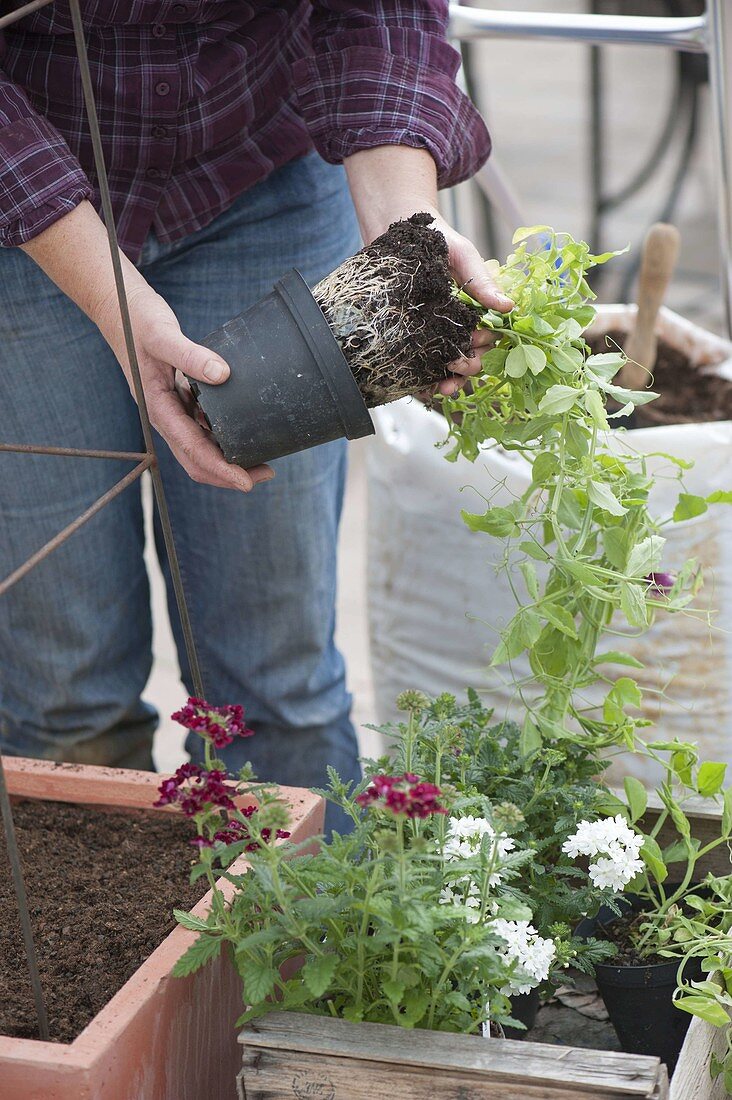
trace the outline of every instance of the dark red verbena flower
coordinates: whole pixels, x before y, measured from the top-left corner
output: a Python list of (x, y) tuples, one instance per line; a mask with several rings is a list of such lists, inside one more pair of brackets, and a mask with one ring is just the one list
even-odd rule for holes
[(356, 803), (364, 808), (376, 806), (397, 815), (403, 814), (410, 818), (425, 818), (436, 813), (448, 813), (438, 800), (442, 793), (439, 787), (429, 783), (420, 781), (418, 777), (410, 772), (398, 776), (378, 775), (372, 778), (369, 787), (356, 797)]
[(235, 808), (234, 797), (237, 789), (226, 781), (226, 773), (216, 769), (209, 771), (199, 765), (191, 764), (184, 764), (177, 769), (174, 776), (164, 779), (159, 786), (159, 799), (153, 804), (157, 807), (177, 804), (185, 816), (193, 817), (211, 807), (231, 810)]
[(237, 704), (217, 707), (202, 699), (190, 697), (186, 705), (170, 717), (185, 727), (209, 739), (214, 746), (219, 749), (226, 747), (237, 737), (249, 737), (255, 732), (246, 726), (242, 706)]

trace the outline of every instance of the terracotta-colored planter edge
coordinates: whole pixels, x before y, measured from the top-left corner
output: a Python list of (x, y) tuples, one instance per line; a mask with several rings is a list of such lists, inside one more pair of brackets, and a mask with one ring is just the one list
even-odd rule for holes
[[(0, 1060), (21, 1060), (26, 1063), (44, 1065), (53, 1059), (59, 1072), (92, 1068), (100, 1053), (100, 1044), (107, 1048), (125, 1030), (144, 1004), (156, 995), (159, 974), (164, 971), (168, 980), (179, 981), (170, 976), (171, 969), (196, 938), (196, 934), (179, 926), (173, 930), (147, 958), (125, 984), (100, 1011), (74, 1041), (69, 1044), (0, 1036)], [(10, 795), (80, 804), (151, 810), (162, 775), (156, 773), (83, 765), (56, 763), (23, 758), (3, 757), (7, 783)], [(282, 796), (290, 808), (292, 840), (296, 842), (322, 830), (324, 807), (322, 798), (302, 789), (281, 787)], [(190, 911), (198, 916), (204, 916), (212, 903), (209, 890)], [(243, 855), (228, 869), (235, 875), (247, 870), (248, 862)], [(221, 890), (228, 901), (234, 890), (233, 883), (222, 881)]]

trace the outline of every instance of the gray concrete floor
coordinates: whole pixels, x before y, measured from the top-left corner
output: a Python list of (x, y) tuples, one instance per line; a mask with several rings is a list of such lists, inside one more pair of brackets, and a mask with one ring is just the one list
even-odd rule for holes
[[(478, 97), (494, 138), (495, 156), (522, 204), (527, 224), (547, 223), (580, 237), (586, 236), (589, 219), (589, 152), (588, 143), (589, 93), (589, 50), (583, 45), (494, 41), (477, 46), (480, 71)], [(616, 47), (605, 50), (608, 183), (614, 188), (626, 181), (642, 161), (661, 126), (672, 86), (672, 59), (669, 53), (644, 47)], [(719, 332), (723, 316), (719, 286), (713, 162), (705, 91), (701, 99), (701, 133), (697, 151), (682, 192), (677, 219), (683, 241), (681, 262), (668, 296), (668, 305)], [(364, 455), (368, 440), (353, 446), (341, 540), (338, 638), (347, 658), (356, 719), (365, 753), (375, 753), (378, 743), (362, 726), (374, 717), (368, 657), (365, 551), (367, 517)], [(155, 665), (146, 696), (159, 707), (163, 719), (155, 748), (158, 766), (169, 769), (182, 759), (182, 737), (166, 716), (181, 703), (182, 695), (159, 575), (151, 561), (155, 630)], [(661, 205), (669, 185), (672, 160), (656, 178), (609, 220), (604, 245), (616, 247), (639, 241)], [(486, 7), (568, 11), (585, 9), (577, 0), (523, 0), (516, 4), (490, 0)], [(601, 295), (610, 301), (617, 292), (617, 278)]]

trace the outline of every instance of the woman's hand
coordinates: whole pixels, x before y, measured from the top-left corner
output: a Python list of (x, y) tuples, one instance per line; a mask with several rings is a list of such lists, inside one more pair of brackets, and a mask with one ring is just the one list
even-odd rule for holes
[[(392, 222), (425, 211), (433, 216), (433, 226), (444, 234), (448, 247), (450, 270), (456, 283), (487, 308), (508, 312), (515, 305), (501, 290), (490, 275), (478, 251), (472, 243), (453, 229), (440, 214), (437, 208), (437, 187), (435, 162), (427, 151), (403, 146), (382, 146), (354, 153), (344, 162), (364, 241), (368, 243), (385, 231)], [(443, 395), (453, 395), (468, 378), (481, 372), (481, 352), (493, 342), (492, 334), (487, 330), (475, 330), (472, 342), (473, 354), (450, 364), (451, 375), (440, 383), (437, 389)]]
[[(151, 423), (165, 440), (178, 461), (194, 481), (218, 487), (249, 491), (259, 482), (269, 480), (275, 475), (269, 466), (262, 465), (246, 470), (227, 462), (211, 434), (197, 419), (197, 406), (186, 379), (215, 384), (223, 383), (229, 378), (230, 368), (220, 356), (184, 336), (173, 312), (164, 300), (144, 280), (127, 294), (138, 362)], [(134, 397), (134, 388), (115, 294), (114, 299), (96, 310), (98, 327), (119, 360)]]
[[(120, 254), (141, 377), (151, 423), (168, 444), (175, 457), (194, 481), (219, 487), (248, 492), (258, 483), (273, 478), (274, 472), (265, 465), (246, 470), (227, 462), (210, 434), (197, 419), (195, 403), (186, 378), (218, 385), (229, 377), (229, 367), (219, 356), (183, 336), (173, 311), (151, 287), (133, 264)], [(68, 297), (72, 299), (97, 326), (120, 363), (134, 397), (134, 390), (119, 310), (106, 231), (90, 202), (84, 202), (22, 247)]]

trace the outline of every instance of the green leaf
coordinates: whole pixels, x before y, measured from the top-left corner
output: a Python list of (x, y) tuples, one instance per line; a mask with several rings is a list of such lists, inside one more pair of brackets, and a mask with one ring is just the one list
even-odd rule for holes
[(728, 837), (732, 831), (732, 788), (729, 788), (724, 791), (723, 798), (722, 831), (722, 836)]
[(204, 932), (210, 930), (206, 921), (187, 912), (179, 909), (173, 909), (173, 915), (180, 925), (188, 929), (195, 931), (200, 931)]
[(690, 519), (700, 515), (707, 511), (707, 502), (703, 497), (691, 494), (681, 493), (673, 513), (673, 520), (678, 522)]
[(624, 571), (627, 557), (627, 548), (628, 534), (622, 526), (614, 526), (605, 529), (602, 536), (605, 555), (612, 566), (619, 571)]
[(660, 564), (666, 540), (662, 536), (652, 535), (643, 539), (632, 548), (628, 556), (626, 571), (632, 576), (645, 577)]
[(674, 1002), (677, 1007), (693, 1015), (697, 1016), (716, 1027), (728, 1027), (730, 1023), (730, 1018), (725, 1008), (707, 996), (699, 995), (688, 995), (677, 998)]
[(570, 347), (563, 348), (554, 348), (551, 352), (551, 359), (555, 367), (560, 371), (564, 373), (574, 373), (582, 368), (583, 362), (583, 358), (582, 354), (578, 349)]
[(640, 850), (640, 855), (648, 869), (657, 883), (662, 883), (666, 879), (668, 872), (660, 847), (654, 838), (646, 835)]
[(518, 379), (523, 377), (528, 371), (535, 375), (539, 374), (546, 365), (546, 356), (542, 349), (530, 344), (519, 344), (508, 353), (504, 367), (505, 374), (512, 378)]
[(523, 758), (527, 758), (542, 747), (542, 738), (539, 730), (528, 713), (524, 720), (519, 740), (519, 750), (520, 754)]
[(381, 987), (385, 994), (387, 999), (392, 1005), (396, 1006), (400, 1005), (405, 992), (405, 987), (403, 982), (387, 979), (381, 982)]
[[(626, 776), (624, 779), (624, 788), (631, 817), (631, 823), (635, 822), (642, 817), (645, 812), (647, 805), (647, 793), (643, 784), (636, 778), (632, 776)], [(659, 850), (659, 858), (661, 858), (660, 849)]]
[(626, 720), (624, 711), (626, 706), (640, 707), (641, 701), (641, 692), (636, 682), (627, 677), (620, 677), (608, 693), (604, 702), (603, 713), (606, 722), (611, 723), (621, 724)]
[(555, 476), (560, 467), (559, 459), (556, 454), (547, 451), (538, 454), (532, 465), (532, 479), (535, 484), (541, 485), (545, 484)]
[(528, 541), (525, 541), (520, 543), (518, 548), (528, 556), (537, 561), (544, 562), (549, 561), (549, 556), (546, 550), (539, 544)]
[(506, 348), (499, 348), (493, 347), (481, 356), (481, 362), (483, 369), (488, 373), (498, 374), (503, 369), (508, 352)]
[(568, 572), (581, 584), (587, 586), (591, 586), (597, 583), (598, 578), (594, 572), (588, 565), (570, 558), (562, 558), (557, 560), (557, 564), (559, 568)]
[(512, 244), (516, 244), (529, 237), (542, 233), (547, 233), (553, 235), (553, 230), (548, 225), (537, 225), (529, 227), (520, 227), (516, 229), (512, 238)]
[(618, 500), (610, 488), (603, 483), (592, 479), (588, 483), (587, 489), (590, 500), (596, 505), (612, 515), (621, 516), (625, 514), (627, 510)]
[(582, 391), (565, 385), (557, 385), (550, 386), (539, 403), (538, 410), (540, 414), (553, 415), (564, 413), (573, 407), (581, 395)]
[(197, 971), (211, 960), (219, 955), (223, 941), (220, 937), (215, 937), (208, 935), (202, 935), (194, 942), (175, 964), (172, 971), (174, 977), (185, 977)]
[(604, 404), (600, 395), (596, 390), (588, 390), (584, 399), (586, 408), (593, 422), (599, 429), (604, 431), (609, 429), (609, 424)]
[(545, 602), (539, 605), (539, 613), (561, 632), (570, 637), (576, 639), (578, 636), (575, 623), (571, 614), (563, 607), (555, 603)]
[(719, 793), (723, 785), (727, 766), (726, 763), (712, 762), (704, 762), (699, 767), (697, 774), (697, 778), (696, 789), (700, 796), (707, 797), (711, 797)]
[(519, 568), (522, 574), (529, 596), (534, 600), (538, 599), (539, 591), (539, 587), (536, 569), (532, 562), (524, 560), (519, 563)]
[(499, 538), (511, 537), (520, 533), (515, 521), (515, 516), (508, 508), (502, 507), (489, 508), (483, 515), (472, 514), (465, 511), (461, 511), (462, 518), (470, 530), (485, 532)]
[(596, 656), (593, 661), (593, 665), (608, 663), (620, 665), (638, 669), (642, 669), (644, 667), (643, 663), (631, 655), (620, 651), (607, 651)]
[(338, 956), (334, 954), (326, 954), (310, 959), (303, 967), (301, 973), (307, 987), (314, 997), (319, 998), (325, 993), (334, 975), (338, 962)]
[(273, 991), (278, 973), (269, 961), (257, 958), (237, 956), (237, 967), (244, 986), (243, 993), (245, 1001), (253, 1005), (261, 1002), (267, 999)]
[(708, 504), (732, 504), (732, 491), (716, 490), (706, 497), (705, 499)]
[(613, 378), (624, 365), (626, 361), (626, 357), (623, 353), (617, 352), (608, 352), (590, 355), (587, 359), (585, 366), (590, 369), (591, 374), (605, 382), (610, 382)]
[(630, 624), (638, 627), (647, 626), (649, 619), (648, 610), (645, 599), (645, 589), (638, 584), (623, 582), (620, 586), (620, 592), (621, 608)]

